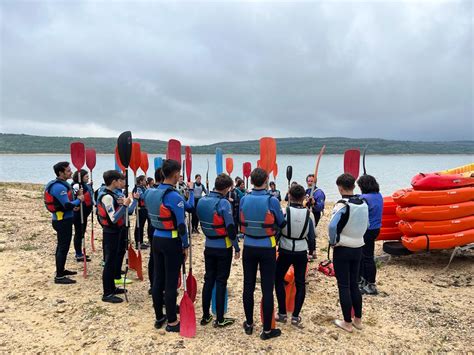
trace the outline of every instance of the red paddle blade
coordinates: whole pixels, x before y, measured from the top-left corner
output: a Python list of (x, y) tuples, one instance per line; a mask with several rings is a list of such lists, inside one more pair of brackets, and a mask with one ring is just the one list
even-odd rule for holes
[(70, 144), (71, 155), (71, 159), (72, 163), (77, 170), (81, 170), (85, 163), (85, 148), (84, 143), (80, 142), (74, 142)]
[(180, 163), (182, 162), (181, 157), (181, 144), (178, 140), (172, 139), (171, 138), (168, 142), (168, 146), (167, 151), (166, 158), (174, 160)]
[(357, 179), (359, 175), (360, 163), (360, 151), (357, 149), (353, 149), (345, 151), (344, 156), (344, 173), (348, 173), (352, 175), (355, 179)]
[(184, 292), (183, 297), (180, 303), (180, 335), (184, 337), (193, 338), (196, 334), (196, 318), (194, 306), (192, 301), (187, 292)]
[(190, 146), (186, 146), (185, 151), (185, 167), (187, 179), (188, 182), (192, 181), (191, 180), (192, 162), (192, 153), (191, 148)]
[(132, 143), (132, 152), (129, 165), (130, 167), (133, 171), (135, 175), (141, 164), (141, 148), (140, 143), (134, 143), (136, 142)]
[(286, 304), (286, 308), (287, 312), (292, 312), (294, 311), (295, 301), (296, 289), (294, 281), (285, 286)]
[(226, 160), (226, 170), (229, 176), (233, 171), (234, 165), (233, 158), (231, 157), (227, 157)]
[(243, 174), (245, 178), (248, 178), (250, 176), (251, 172), (251, 163), (249, 162), (244, 162), (243, 165)]
[[(261, 299), (260, 308), (260, 318), (262, 325), (264, 324), (263, 309), (263, 298)], [(271, 328), (274, 329), (276, 328), (275, 317), (275, 312), (273, 309), (272, 315), (272, 319)]]
[(91, 246), (92, 252), (95, 252), (96, 251), (94, 241), (94, 231), (92, 228), (91, 233)]
[(315, 169), (314, 176), (314, 185), (318, 184), (317, 183), (317, 179), (319, 167), (320, 161), (325, 151), (326, 146), (324, 145), (323, 145), (318, 156)]
[(147, 169), (148, 171), (149, 165), (148, 154), (145, 152), (141, 152), (141, 157), (140, 161), (141, 161), (140, 165), (140, 169), (144, 172), (145, 176), (147, 173)]
[(142, 282), (144, 278), (143, 276), (142, 261), (142, 257), (141, 252), (139, 249), (138, 252), (136, 263), (136, 269), (138, 280), (139, 278)]
[(115, 152), (115, 159), (117, 163), (117, 164), (121, 170), (123, 172), (124, 172), (126, 168), (122, 165), (119, 155), (118, 148), (116, 145)]
[(180, 289), (182, 284), (182, 277), (181, 273), (179, 273), (178, 282), (177, 289)]
[(129, 268), (136, 270), (137, 268), (137, 255), (131, 244), (129, 244), (128, 249), (129, 264)]
[(278, 165), (279, 164), (275, 163), (273, 169), (273, 175), (275, 181), (278, 174)]
[(88, 149), (87, 148), (85, 152), (86, 156), (86, 164), (89, 170), (92, 171), (96, 165), (96, 150), (91, 148)]
[(195, 302), (197, 293), (197, 283), (195, 277), (193, 276), (191, 270), (187, 277), (186, 284), (187, 291), (192, 302)]

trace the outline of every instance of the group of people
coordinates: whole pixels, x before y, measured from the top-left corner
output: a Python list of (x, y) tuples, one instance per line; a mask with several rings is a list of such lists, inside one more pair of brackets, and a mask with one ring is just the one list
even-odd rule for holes
[[(202, 317), (200, 323), (203, 327), (214, 321), (210, 310), (212, 294), (215, 287), (216, 318), (214, 327), (225, 327), (234, 323), (235, 319), (225, 317), (226, 289), (233, 258), (242, 258), (244, 281), (242, 296), (245, 318), (242, 326), (246, 334), (252, 334), (254, 326), (254, 293), (259, 269), (262, 294), (263, 330), (260, 336), (264, 340), (280, 336), (280, 329), (272, 327), (272, 318), (281, 323), (288, 322), (286, 307), (285, 276), (292, 264), (296, 289), (295, 302), (290, 322), (297, 327), (302, 327), (301, 311), (305, 297), (305, 283), (308, 260), (315, 258), (316, 242), (316, 227), (324, 210), (325, 196), (323, 191), (315, 186), (315, 175), (307, 175), (307, 189), (295, 182), (291, 184), (285, 198), (288, 203), (284, 210), (280, 207), (281, 195), (265, 170), (256, 167), (251, 174), (252, 190), (247, 191), (242, 179), (233, 180), (227, 173), (216, 176), (213, 190), (209, 191), (202, 183), (200, 175), (196, 175), (194, 183), (185, 183), (181, 175), (181, 164), (173, 160), (164, 160), (162, 167), (156, 170), (154, 179), (138, 176), (135, 188), (127, 197), (124, 193), (125, 176), (114, 169), (103, 173), (104, 183), (94, 194), (88, 184), (87, 171), (75, 172), (73, 179), (75, 189), (67, 181), (73, 175), (68, 162), (59, 162), (53, 167), (57, 178), (47, 184), (45, 190), (45, 203), (52, 216), (53, 227), (57, 233), (56, 266), (55, 283), (62, 284), (76, 283), (70, 276), (77, 273), (64, 268), (72, 236), (72, 226), (75, 226), (74, 244), (78, 261), (88, 258), (79, 247), (86, 228), (85, 224), (95, 202), (97, 209), (97, 219), (103, 230), (103, 302), (120, 303), (126, 290), (120, 287), (125, 281), (121, 274), (128, 236), (130, 215), (137, 209), (137, 221), (135, 229), (135, 240), (137, 248), (148, 248), (143, 238), (146, 221), (151, 249), (148, 270), (157, 328), (165, 327), (167, 332), (180, 332), (177, 303), (179, 274), (188, 256), (190, 233), (198, 233), (199, 224), (206, 239), (204, 252), (205, 272), (202, 293)], [(328, 231), (330, 245), (334, 248), (333, 261), (344, 319), (335, 321), (337, 326), (351, 333), (353, 328), (362, 329), (362, 293), (376, 294), (375, 280), (374, 243), (380, 229), (383, 201), (376, 179), (369, 175), (362, 176), (356, 181), (363, 194), (354, 195), (356, 179), (349, 174), (342, 174), (336, 181), (341, 197), (334, 207)], [(186, 213), (192, 215), (189, 230), (186, 223)], [(278, 303), (276, 315), (274, 309), (274, 288)], [(243, 251), (238, 243), (243, 239)]]

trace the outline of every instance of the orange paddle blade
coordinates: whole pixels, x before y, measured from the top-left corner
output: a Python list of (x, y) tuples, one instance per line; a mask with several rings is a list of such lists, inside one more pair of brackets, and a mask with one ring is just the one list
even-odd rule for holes
[(130, 167), (133, 171), (136, 176), (137, 171), (140, 167), (141, 163), (141, 150), (140, 143), (133, 142), (132, 145), (132, 152), (130, 162)]
[[(260, 308), (260, 317), (262, 325), (264, 324), (263, 309), (263, 298), (261, 299)], [(274, 329), (276, 328), (275, 314), (275, 310), (273, 310), (272, 315), (272, 317), (271, 328)]]
[(263, 168), (269, 175), (273, 169), (274, 165), (276, 161), (276, 140), (271, 137), (264, 137), (260, 139), (260, 164), (262, 169)]
[(138, 258), (136, 253), (131, 244), (129, 244), (128, 249), (129, 264), (129, 268), (136, 270), (137, 268), (137, 260)]
[(226, 170), (229, 176), (230, 175), (231, 175), (233, 171), (234, 166), (234, 162), (232, 157), (227, 157), (226, 160)]
[(278, 165), (279, 164), (275, 163), (273, 169), (273, 175), (275, 181), (278, 174)]
[(145, 174), (146, 176), (149, 165), (148, 154), (145, 152), (141, 152), (140, 167), (140, 168)]
[(138, 252), (136, 263), (136, 269), (138, 280), (139, 278), (142, 282), (144, 278), (143, 276), (142, 261), (142, 257), (141, 252), (139, 249)]
[(316, 185), (320, 161), (322, 156), (324, 153), (326, 147), (327, 146), (323, 145), (318, 156), (315, 169), (314, 178), (314, 185)]

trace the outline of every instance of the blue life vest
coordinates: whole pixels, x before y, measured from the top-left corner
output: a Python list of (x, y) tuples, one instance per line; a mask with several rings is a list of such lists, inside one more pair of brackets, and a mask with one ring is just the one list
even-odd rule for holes
[(241, 206), (240, 214), (241, 232), (253, 238), (260, 239), (275, 236), (276, 232), (275, 225), (275, 218), (270, 209), (270, 203), (271, 195), (256, 195), (248, 194), (245, 198), (243, 207)]
[(227, 234), (224, 218), (218, 214), (217, 209), (219, 202), (225, 197), (218, 197), (211, 195), (200, 198), (197, 207), (197, 214), (201, 223), (202, 230), (206, 237), (210, 239), (218, 239), (225, 238)]
[(149, 189), (146, 194), (144, 201), (145, 201), (145, 205), (148, 211), (148, 215), (150, 219), (152, 225), (155, 229), (160, 230), (170, 231), (177, 230), (177, 225), (176, 218), (171, 210), (163, 204), (163, 200), (166, 194), (172, 191), (176, 191), (176, 189), (172, 187), (169, 187), (165, 189)]

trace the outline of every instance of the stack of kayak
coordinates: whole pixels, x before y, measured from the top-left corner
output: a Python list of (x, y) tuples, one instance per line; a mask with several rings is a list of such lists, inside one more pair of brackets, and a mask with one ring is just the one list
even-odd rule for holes
[(474, 168), (471, 163), (467, 168), (462, 167), (431, 174), (418, 174), (412, 180), (412, 188), (399, 190), (392, 195), (394, 201), (397, 205), (396, 214), (401, 220), (398, 224), (398, 228), (403, 235), (401, 239), (404, 247), (411, 251), (415, 251), (439, 249), (448, 249), (469, 244), (474, 242), (474, 179), (473, 172), (468, 168)]
[(379, 235), (376, 240), (381, 240), (385, 241), (390, 240), (395, 240), (399, 241), (403, 235), (401, 231), (399, 230), (398, 225), (400, 218), (396, 215), (396, 211), (397, 205), (394, 201), (392, 197), (388, 196), (383, 198), (383, 203), (382, 224)]

